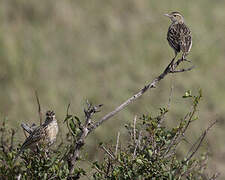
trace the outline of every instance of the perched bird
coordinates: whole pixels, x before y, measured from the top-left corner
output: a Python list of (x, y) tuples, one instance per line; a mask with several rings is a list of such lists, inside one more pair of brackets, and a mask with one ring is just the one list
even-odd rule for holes
[(179, 52), (182, 51), (182, 59), (185, 60), (186, 60), (185, 58), (191, 49), (192, 45), (192, 41), (191, 32), (189, 28), (185, 25), (183, 16), (178, 12), (173, 12), (169, 14), (166, 14), (164, 15), (170, 18), (172, 22), (168, 29), (167, 38), (169, 45), (173, 48), (175, 52), (175, 57), (172, 59), (174, 60)]
[(46, 114), (46, 118), (44, 123), (38, 127), (34, 129), (26, 139), (16, 156), (15, 159), (16, 160), (23, 151), (28, 148), (31, 148), (37, 145), (38, 144), (44, 144), (48, 146), (52, 145), (55, 142), (58, 131), (58, 126), (57, 121), (55, 117), (55, 113), (52, 111), (47, 111)]

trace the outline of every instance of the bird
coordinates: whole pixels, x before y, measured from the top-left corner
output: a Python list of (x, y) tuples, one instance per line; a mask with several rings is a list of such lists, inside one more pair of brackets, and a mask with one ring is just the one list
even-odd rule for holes
[(32, 148), (39, 144), (44, 144), (48, 146), (52, 145), (56, 140), (56, 139), (58, 132), (58, 125), (57, 120), (56, 120), (54, 111), (47, 110), (46, 115), (45, 122), (39, 126), (35, 128), (25, 140), (20, 149), (15, 157), (14, 161), (16, 161), (16, 160), (24, 150), (28, 148)]
[(174, 61), (179, 52), (182, 51), (182, 60), (184, 60), (189, 61), (185, 59), (189, 52), (190, 52), (192, 45), (192, 39), (191, 32), (187, 25), (184, 23), (184, 19), (180, 12), (172, 12), (168, 14), (163, 14), (168, 17), (169, 17), (172, 22), (168, 29), (167, 35), (167, 39), (170, 46), (174, 49), (175, 55), (173, 59)]

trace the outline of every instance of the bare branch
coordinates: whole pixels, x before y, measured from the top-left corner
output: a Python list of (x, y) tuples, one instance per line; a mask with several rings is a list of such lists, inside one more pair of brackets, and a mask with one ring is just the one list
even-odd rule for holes
[(101, 107), (104, 105), (102, 104), (95, 106), (88, 102), (88, 100), (86, 101), (87, 105), (88, 108), (86, 109), (84, 109), (85, 116), (86, 120), (85, 125), (89, 125), (91, 122), (91, 116), (96, 113), (99, 112), (100, 112), (100, 107)]
[[(163, 72), (162, 74), (161, 74), (150, 83), (142, 88), (140, 91), (131, 97), (119, 106), (117, 107), (111, 112), (107, 114), (103, 117), (97, 122), (95, 123), (89, 133), (94, 129), (95, 129), (99, 126), (104, 122), (106, 121), (115, 115), (131, 103), (143, 95), (146, 91), (156, 87), (157, 83), (163, 79), (164, 79), (165, 76), (171, 73), (175, 73), (175, 69), (179, 66), (180, 63), (184, 61), (182, 58), (180, 59), (178, 59), (174, 64), (174, 59), (172, 60)], [(192, 67), (187, 70), (189, 70), (193, 69), (193, 67)], [(186, 71), (181, 71), (184, 72)]]
[(192, 67), (185, 69), (175, 70), (170, 73), (178, 73), (182, 72), (191, 71), (194, 67), (193, 65)]
[[(202, 134), (198, 139), (193, 145), (190, 149), (186, 157), (186, 158), (185, 162), (189, 161), (197, 151), (202, 143), (209, 130), (219, 121), (217, 120), (214, 121), (214, 122), (209, 125), (209, 126)], [(190, 155), (190, 153), (193, 149), (193, 151)]]
[(67, 118), (69, 115), (69, 114), (70, 102), (67, 107), (67, 112), (66, 110), (67, 114)]
[(108, 159), (107, 169), (106, 173), (105, 178), (107, 178), (109, 173), (110, 173), (110, 169), (112, 165), (111, 163), (111, 159), (109, 157)]
[(140, 144), (141, 141), (142, 135), (141, 136), (142, 131), (139, 132), (138, 140), (136, 140), (136, 143), (133, 155), (134, 158), (136, 155), (136, 151), (138, 146), (139, 148)]
[[(75, 164), (79, 157), (79, 152), (82, 147), (84, 144), (84, 139), (94, 130), (102, 124), (122, 110), (131, 103), (133, 102), (142, 96), (147, 90), (151, 90), (152, 88), (156, 88), (156, 85), (169, 74), (175, 73), (176, 68), (178, 67), (181, 62), (186, 61), (182, 58), (178, 59), (174, 64), (174, 59), (170, 62), (163, 72), (150, 83), (145, 86), (138, 92), (117, 107), (111, 112), (102, 117), (100, 120), (95, 123), (91, 124), (91, 117), (94, 113), (99, 112), (99, 108), (103, 105), (94, 106), (87, 101), (87, 104), (88, 108), (84, 110), (86, 120), (84, 125), (81, 127), (81, 131), (78, 135), (76, 139), (77, 139), (74, 146), (70, 151), (68, 155), (68, 162), (70, 173), (71, 175), (73, 172)], [(140, 133), (138, 141), (140, 141), (141, 135)], [(190, 70), (193, 68), (189, 68)], [(138, 145), (138, 144), (139, 143), (135, 144)], [(186, 71), (181, 71), (184, 72)]]
[(172, 78), (171, 86), (170, 91), (169, 99), (168, 100), (167, 109), (169, 109), (172, 99), (173, 91), (174, 91), (174, 87), (173, 80), (175, 79)]
[(136, 140), (136, 125), (137, 115), (135, 115), (133, 125), (133, 139), (135, 143)]
[(103, 146), (101, 144), (100, 148), (101, 146), (101, 150), (102, 148), (106, 153), (107, 154), (109, 155), (111, 159), (115, 160), (115, 156), (108, 150)]
[(215, 180), (220, 176), (220, 172), (219, 174), (218, 172), (214, 174), (209, 180)]
[(119, 144), (120, 132), (118, 132), (117, 137), (116, 147), (115, 152), (115, 156), (117, 157), (118, 148)]
[[(196, 111), (196, 109), (197, 107), (193, 105), (192, 109), (193, 107), (193, 110), (192, 111), (187, 113), (184, 118), (184, 119), (181, 120), (179, 127), (179, 129), (176, 134), (173, 138), (170, 144), (164, 154), (164, 157), (166, 157), (166, 155), (170, 152), (172, 147), (174, 146), (173, 150), (174, 148), (175, 150), (178, 144), (178, 142), (180, 142), (184, 136), (184, 134), (192, 121), (192, 119)], [(182, 123), (185, 121), (187, 121), (187, 122), (184, 127), (182, 127)]]
[(13, 128), (11, 131), (11, 135), (10, 148), (8, 149), (12, 150), (14, 145), (14, 140), (15, 130)]
[(37, 91), (35, 91), (35, 94), (38, 106), (38, 110), (40, 121), (40, 126), (42, 123), (42, 113), (39, 99)]
[(5, 145), (3, 144), (5, 144), (4, 140), (5, 134), (5, 120), (4, 118), (0, 131), (1, 129), (1, 147), (3, 152), (5, 152)]

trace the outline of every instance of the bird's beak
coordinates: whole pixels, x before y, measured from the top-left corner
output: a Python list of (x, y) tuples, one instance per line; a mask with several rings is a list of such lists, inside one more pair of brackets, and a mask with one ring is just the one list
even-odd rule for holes
[(170, 15), (168, 14), (164, 14), (164, 16), (170, 17)]

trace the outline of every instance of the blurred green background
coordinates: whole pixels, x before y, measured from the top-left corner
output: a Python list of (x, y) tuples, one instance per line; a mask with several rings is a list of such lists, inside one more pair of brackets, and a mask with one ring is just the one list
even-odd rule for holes
[(203, 99), (199, 110), (200, 119), (193, 125), (190, 138), (197, 138), (212, 120), (219, 119), (220, 123), (209, 133), (205, 142), (205, 149), (211, 153), (209, 166), (212, 171), (222, 172), (221, 179), (225, 179), (225, 130), (225, 80), (224, 76), (225, 66), (225, 12), (225, 0), (190, 0), (186, 1), (174, 0), (161, 1), (141, 0), (99, 0), (94, 1), (76, 0), (51, 0), (47, 1), (21, 0), (1, 0), (0, 5), (0, 108), (1, 119), (7, 116), (8, 126), (16, 129), (18, 134), (17, 139), (20, 144), (24, 140), (20, 126), (21, 122), (39, 122), (34, 91), (38, 90), (43, 110), (51, 109), (55, 110), (60, 126), (59, 140), (66, 128), (63, 122), (65, 116), (67, 103), (72, 103), (71, 111), (82, 118), (86, 98), (97, 104), (104, 103), (103, 111), (98, 114), (97, 118), (102, 116), (131, 96), (159, 74), (166, 66), (174, 55), (166, 40), (166, 34), (170, 21), (163, 14), (173, 11), (179, 11), (184, 15), (185, 21), (192, 31), (193, 45), (189, 58), (196, 67), (192, 72), (171, 75), (161, 82), (158, 87), (131, 105), (111, 120), (103, 125), (89, 137), (85, 149), (88, 153), (88, 158), (93, 159), (99, 157), (101, 153), (97, 148), (97, 144), (102, 141), (115, 143), (116, 132), (121, 131), (121, 139), (126, 137), (124, 123), (132, 122), (135, 115), (140, 116), (144, 113), (157, 112), (159, 107), (167, 105), (171, 87), (173, 85), (173, 92), (170, 117), (165, 122), (170, 126), (177, 122), (189, 109), (191, 105), (181, 98), (186, 90), (191, 90), (195, 93), (201, 88), (203, 92)]

